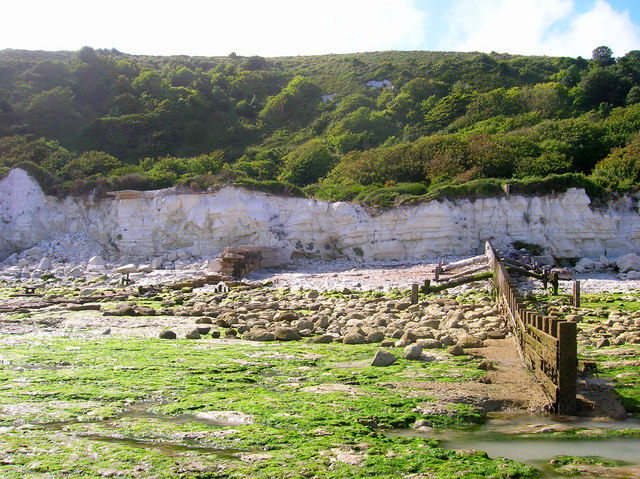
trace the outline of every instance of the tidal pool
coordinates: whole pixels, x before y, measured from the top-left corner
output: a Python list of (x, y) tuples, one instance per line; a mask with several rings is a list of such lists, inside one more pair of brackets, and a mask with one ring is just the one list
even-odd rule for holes
[[(442, 448), (451, 449), (474, 449), (484, 451), (492, 458), (504, 457), (539, 467), (559, 456), (590, 456), (640, 465), (640, 438), (634, 437), (624, 438), (618, 437), (598, 438), (603, 432), (630, 429), (640, 429), (640, 421), (631, 419), (620, 421), (604, 421), (566, 416), (542, 416), (531, 414), (489, 414), (486, 424), (469, 428), (397, 430), (389, 434), (410, 437), (422, 437), (440, 440)], [(576, 437), (564, 439), (547, 433), (574, 432)]]

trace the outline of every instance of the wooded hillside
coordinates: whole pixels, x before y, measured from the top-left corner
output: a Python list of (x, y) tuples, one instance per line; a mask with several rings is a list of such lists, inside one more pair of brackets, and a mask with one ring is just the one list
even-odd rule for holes
[(512, 56), (501, 54), (427, 52), (388, 52), (300, 57), (149, 57), (85, 47), (77, 52), (0, 51), (0, 176), (18, 164), (35, 175), (48, 192), (63, 195), (115, 189), (153, 189), (182, 184), (196, 190), (232, 183), (275, 192), (388, 205), (408, 198), (496, 193), (506, 180), (518, 191), (555, 190), (577, 185), (591, 192), (635, 189), (640, 181), (640, 51), (632, 51), (617, 59), (605, 46), (594, 49), (592, 59)]

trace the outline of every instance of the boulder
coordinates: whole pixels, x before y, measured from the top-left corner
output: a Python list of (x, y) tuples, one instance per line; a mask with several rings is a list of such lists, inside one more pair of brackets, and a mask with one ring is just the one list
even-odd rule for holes
[(78, 266), (76, 266), (72, 268), (65, 274), (69, 277), (78, 278), (84, 275), (84, 270)]
[(273, 341), (277, 338), (273, 333), (265, 329), (260, 328), (256, 328), (248, 331), (244, 332), (243, 339), (251, 341)]
[(631, 271), (640, 271), (640, 257), (634, 253), (630, 253), (617, 259), (616, 263), (620, 272), (623, 273), (627, 273)]
[(572, 280), (574, 277), (573, 272), (567, 268), (552, 268), (550, 272), (551, 274), (552, 275), (557, 274), (559, 280)]
[(426, 349), (435, 349), (442, 348), (443, 344), (439, 340), (435, 339), (431, 339), (427, 338), (428, 339), (421, 339), (417, 340), (416, 344), (420, 346), (421, 348)]
[(154, 258), (151, 262), (151, 267), (154, 269), (159, 269), (162, 267), (164, 260), (162, 257), (157, 257), (159, 258)]
[(489, 331), (487, 334), (487, 338), (490, 339), (502, 339), (506, 338), (507, 332), (505, 331), (499, 330), (501, 331)]
[(46, 257), (41, 259), (37, 266), (37, 269), (42, 271), (46, 271), (50, 269), (52, 265), (52, 263), (50, 259)]
[(397, 358), (391, 353), (387, 351), (383, 350), (378, 350), (375, 355), (371, 363), (371, 366), (378, 367), (386, 367), (391, 365), (396, 362)]
[(283, 312), (278, 313), (274, 316), (273, 320), (277, 322), (291, 322), (299, 319), (299, 314), (292, 311), (285, 311)]
[(311, 344), (326, 344), (330, 343), (334, 341), (334, 337), (330, 335), (326, 334), (325, 335), (309, 337), (305, 342)]
[(156, 310), (150, 307), (144, 306), (140, 306), (140, 305), (135, 308), (137, 315), (142, 316), (154, 316), (157, 314)]
[(100, 256), (94, 256), (89, 259), (87, 264), (91, 266), (103, 266), (106, 264), (105, 263), (104, 259)]
[(483, 343), (481, 339), (478, 338), (471, 335), (462, 335), (457, 342), (457, 345), (464, 349), (469, 348), (479, 348), (483, 347)]
[(205, 335), (209, 333), (211, 331), (211, 327), (209, 326), (197, 326), (196, 329), (201, 335)]
[(419, 344), (415, 343), (409, 345), (404, 348), (403, 353), (403, 357), (408, 360), (417, 360), (421, 357), (422, 353), (422, 348)]
[(168, 330), (167, 330), (160, 332), (159, 337), (161, 339), (176, 339), (177, 337), (176, 333), (172, 331)]
[(448, 353), (454, 356), (460, 356), (465, 354), (465, 353), (462, 347), (458, 345), (450, 346), (447, 350)]
[(489, 360), (484, 359), (477, 367), (477, 369), (487, 371), (496, 370), (496, 367), (494, 362)]
[(103, 315), (120, 316), (137, 316), (138, 313), (133, 305), (124, 304), (119, 306), (113, 311), (106, 311)]
[(301, 336), (293, 329), (289, 328), (285, 328), (279, 327), (274, 332), (275, 339), (279, 341), (289, 341), (300, 340)]
[(191, 331), (186, 334), (186, 339), (200, 339), (201, 337), (201, 335), (197, 329)]
[(353, 331), (344, 335), (343, 339), (343, 343), (346, 344), (364, 344), (365, 342), (365, 337), (361, 334), (357, 332)]
[(379, 343), (383, 341), (385, 337), (384, 333), (381, 331), (373, 331), (368, 334), (367, 335), (365, 339), (367, 343)]
[(137, 272), (137, 267), (133, 264), (125, 264), (127, 265), (120, 266), (113, 269), (112, 272), (116, 274), (128, 274)]
[(413, 332), (407, 331), (401, 337), (396, 343), (396, 347), (404, 347), (408, 345), (416, 342), (418, 338)]

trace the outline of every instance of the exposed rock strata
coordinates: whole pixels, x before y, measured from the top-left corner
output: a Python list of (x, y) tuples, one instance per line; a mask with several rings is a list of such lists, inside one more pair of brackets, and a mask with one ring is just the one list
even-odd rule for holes
[(278, 197), (231, 187), (208, 193), (182, 193), (172, 189), (146, 192), (121, 192), (110, 198), (98, 201), (91, 198), (67, 198), (62, 200), (44, 195), (38, 184), (23, 171), (15, 168), (0, 184), (0, 259), (43, 242), (75, 233), (87, 233), (109, 254), (121, 258), (153, 258), (175, 250), (186, 251), (193, 257), (214, 257), (227, 246), (260, 245), (284, 248), (288, 254), (314, 256), (324, 259), (347, 259), (368, 261), (472, 254), (482, 250), (485, 241), (489, 240), (498, 248), (506, 247), (517, 240), (538, 244), (557, 257), (618, 256), (638, 251), (640, 240), (640, 218), (632, 196), (600, 209), (591, 208), (588, 196), (580, 189), (571, 189), (565, 194), (531, 198), (514, 196), (452, 202), (438, 201), (374, 211), (361, 205), (340, 202), (332, 203), (307, 199)]

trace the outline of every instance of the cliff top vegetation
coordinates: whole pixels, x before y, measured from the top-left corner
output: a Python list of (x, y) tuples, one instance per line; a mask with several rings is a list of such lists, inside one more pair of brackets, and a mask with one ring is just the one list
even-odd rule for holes
[(0, 51), (0, 175), (19, 165), (36, 177), (47, 193), (62, 195), (123, 189), (154, 189), (180, 185), (196, 190), (232, 184), (279, 193), (388, 205), (413, 199), (499, 193), (507, 182), (518, 191), (532, 193), (578, 186), (592, 193), (636, 190), (640, 181), (640, 51), (634, 50), (617, 59), (607, 46), (594, 48), (592, 58), (540, 57), (499, 54), (436, 52), (388, 52), (292, 57), (160, 57), (127, 55), (116, 50), (95, 50), (87, 46), (76, 52)]

